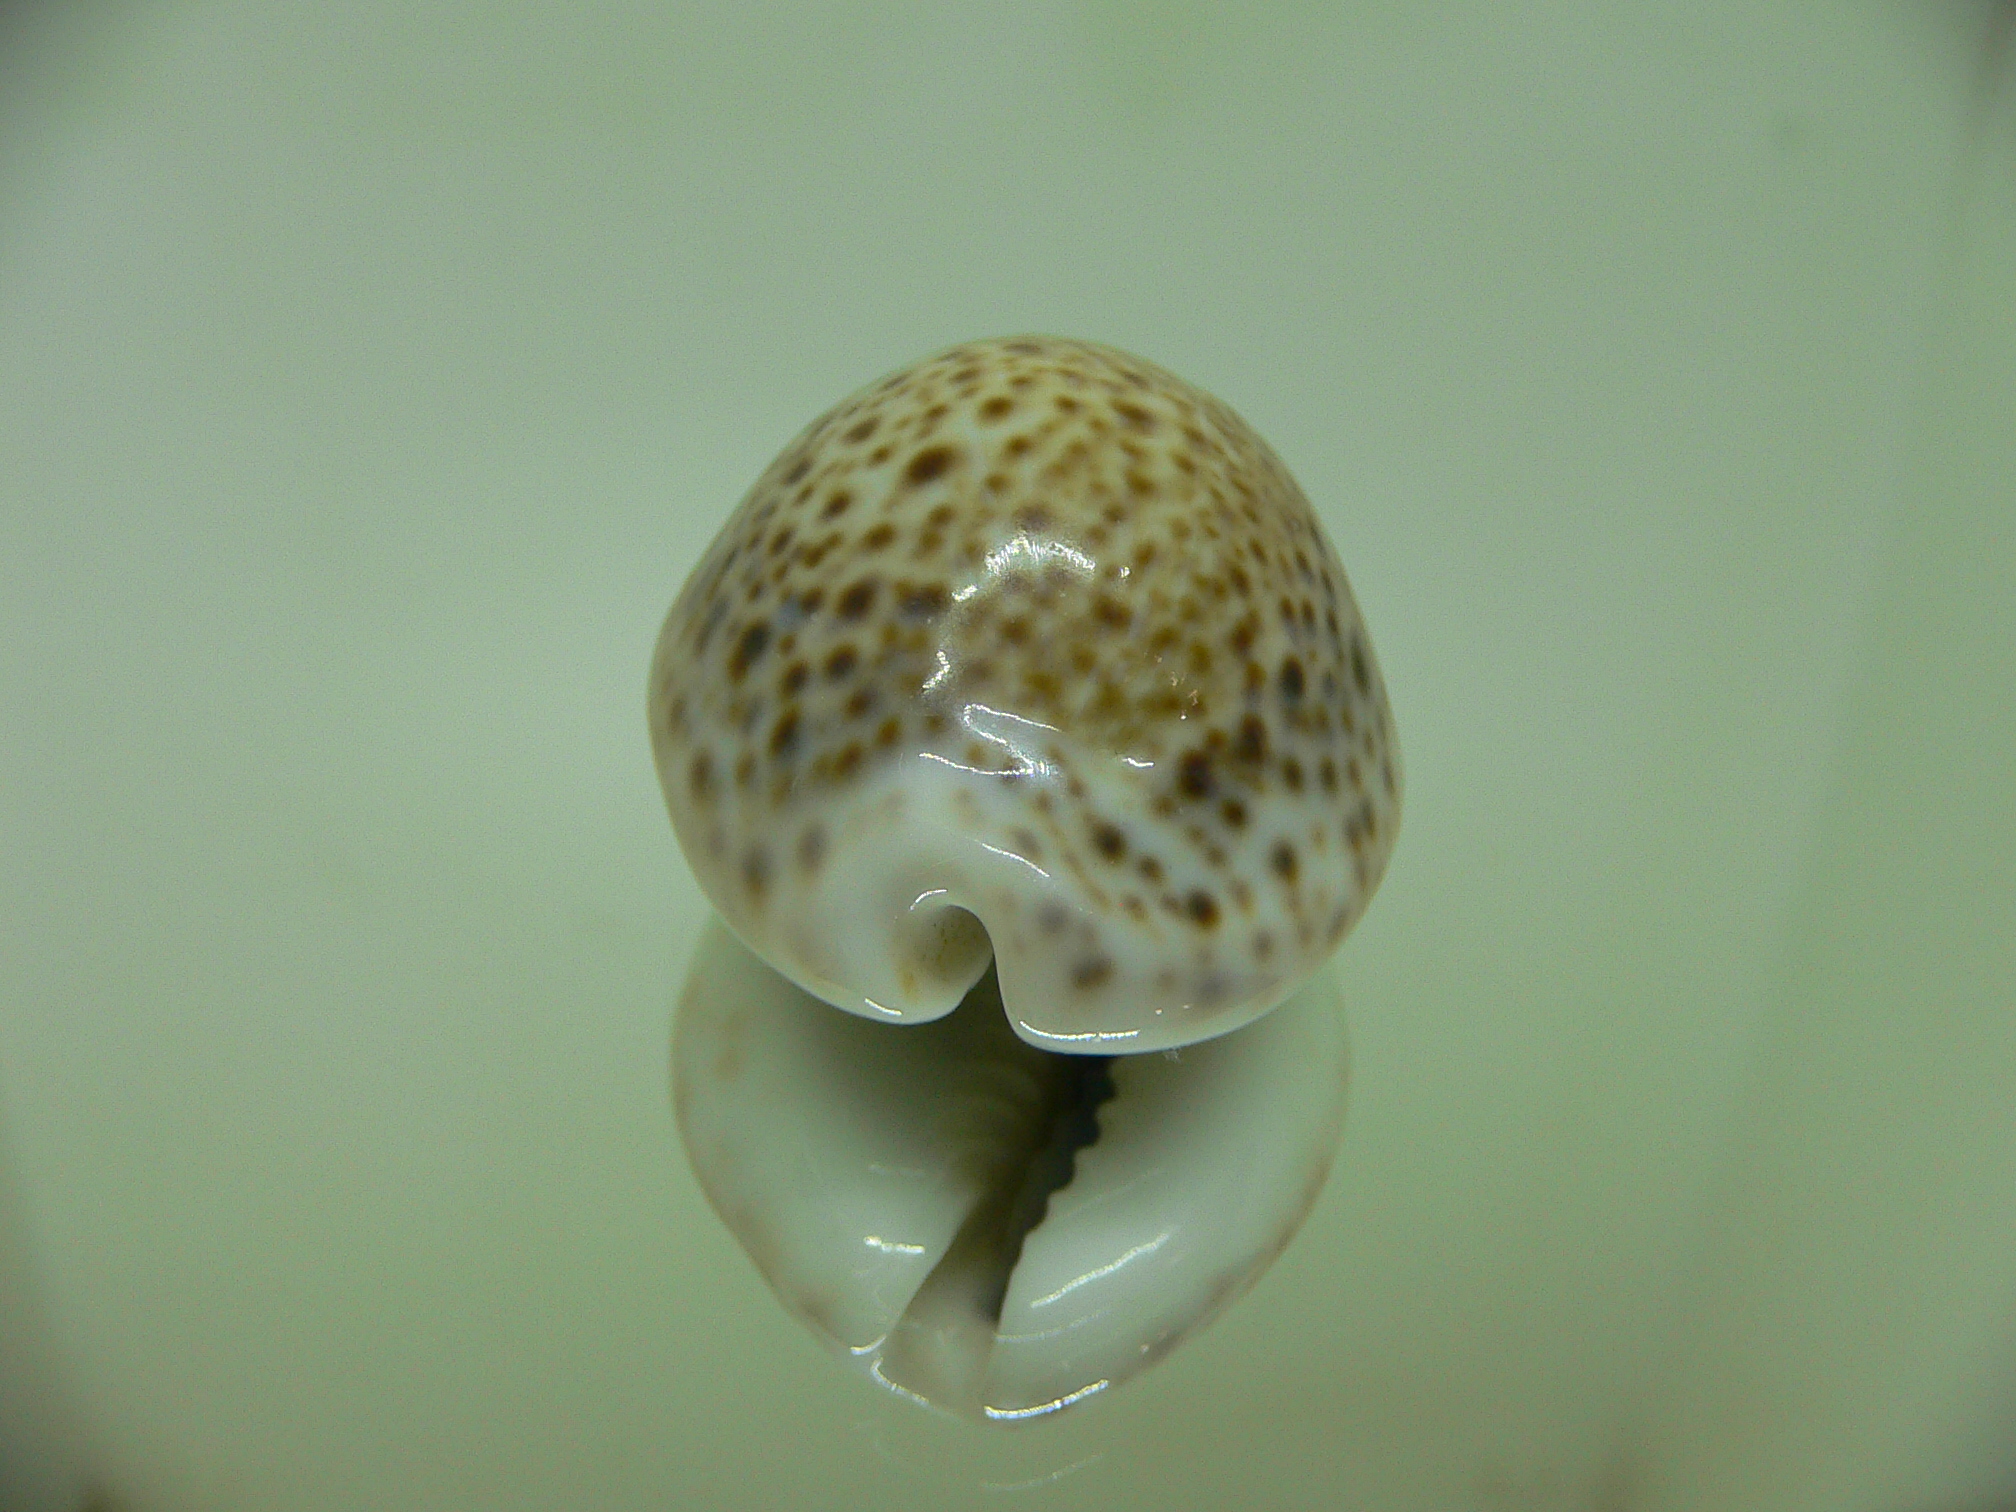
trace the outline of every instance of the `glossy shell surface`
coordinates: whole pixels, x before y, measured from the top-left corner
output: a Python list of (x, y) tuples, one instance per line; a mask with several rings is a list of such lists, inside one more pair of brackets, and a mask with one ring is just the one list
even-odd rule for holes
[(1140, 359), (1085, 342), (1029, 337), (961, 344), (864, 388), (810, 425), (765, 471), (697, 566), (666, 620), (651, 670), (649, 723), (674, 827), (705, 891), (742, 940), (811, 994), (872, 1019), (922, 1021), (950, 1013), (993, 960), (1014, 1030), (1033, 1045), (1091, 1052), (1156, 1050), (1222, 1034), (1268, 1010), (1308, 977), (1361, 913), (1381, 877), (1398, 823), (1402, 779), (1385, 686), (1340, 561), (1303, 494), (1267, 445), (1223, 403)]
[(899, 1031), (833, 1012), (769, 969), (716, 923), (704, 937), (688, 977), (674, 1042), (674, 1096), (681, 1133), (702, 1188), (789, 1312), (878, 1386), (955, 1415), (1005, 1424), (1033, 1422), (1096, 1398), (1162, 1359), (1249, 1288), (1288, 1244), (1320, 1193), (1341, 1135), (1349, 1056), (1333, 968), (1321, 970), (1272, 1014), (1241, 1032), (1178, 1051), (1107, 1059), (1039, 1051), (1013, 1036), (986, 981), (955, 1014)]

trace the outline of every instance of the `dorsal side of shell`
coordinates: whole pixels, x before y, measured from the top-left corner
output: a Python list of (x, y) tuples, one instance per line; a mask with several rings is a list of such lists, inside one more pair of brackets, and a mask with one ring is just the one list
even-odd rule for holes
[(874, 1018), (925, 1019), (950, 1011), (994, 955), (1011, 1020), (1031, 1043), (1088, 1051), (1145, 1050), (1217, 1035), (1270, 1008), (1310, 974), (1361, 913), (1383, 871), (1399, 818), (1401, 773), (1384, 684), (1340, 561), (1303, 494), (1267, 445), (1223, 403), (1148, 363), (1096, 344), (1011, 337), (956, 346), (866, 387), (809, 426), (764, 472), (693, 573), (664, 626), (650, 682), (653, 742), (674, 824), (702, 885), (735, 931), (788, 976), (827, 1001)]

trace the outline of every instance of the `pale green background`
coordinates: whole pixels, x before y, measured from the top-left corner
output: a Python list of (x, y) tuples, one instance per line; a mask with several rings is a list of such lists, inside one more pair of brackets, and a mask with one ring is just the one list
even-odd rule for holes
[[(1415, 1509), (1956, 1508), (2016, 1491), (2016, 108), (1979, 109), (1988, 9), (1957, 6), (1228, 6), (1185, 0), (946, 6), (162, 3), (0, 10), (0, 1500), (140, 1509), (1210, 1507)], [(863, 380), (953, 339), (1030, 328), (1127, 346), (1222, 395), (1273, 441), (1325, 516), (1374, 633), (1408, 760), (1408, 813), (1386, 888), (1344, 951), (1357, 1068), (1344, 1155), (1310, 1224), (1254, 1295), (1153, 1374), (1048, 1430), (984, 1434), (871, 1395), (786, 1318), (699, 1196), (672, 1133), (665, 1069), (672, 1002), (704, 910), (660, 807), (643, 727), (643, 671), (659, 617), (719, 519), (793, 430)]]

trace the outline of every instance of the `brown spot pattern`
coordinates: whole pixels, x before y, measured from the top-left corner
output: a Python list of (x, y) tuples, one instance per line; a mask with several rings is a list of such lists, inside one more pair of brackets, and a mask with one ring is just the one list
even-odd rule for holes
[[(1116, 1002), (1123, 990), (1229, 1004), (1307, 972), (1376, 886), (1397, 826), (1401, 782), (1384, 687), (1342, 567), (1307, 500), (1267, 445), (1221, 401), (1140, 360), (1084, 342), (1020, 338), (964, 343), (865, 388), (810, 425), (761, 476), (692, 573), (664, 626), (651, 676), (652, 733), (674, 822), (710, 896), (752, 944), (826, 887), (857, 894), (872, 881), (850, 870), (852, 848), (873, 832), (868, 800), (888, 782), (961, 781), (980, 797), (958, 811), (985, 844), (1037, 864), (1070, 903), (1068, 926), (1033, 900), (1015, 924), (1011, 897), (973, 900), (1005, 964), (1024, 928), (1059, 986)], [(1270, 927), (1242, 936), (1221, 928), (1221, 900)]]

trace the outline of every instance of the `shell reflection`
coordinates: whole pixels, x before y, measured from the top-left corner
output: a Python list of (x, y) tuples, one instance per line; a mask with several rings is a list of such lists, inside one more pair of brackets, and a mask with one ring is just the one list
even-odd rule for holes
[(1040, 1418), (1104, 1392), (1152, 1364), (1242, 1293), (1287, 1245), (1318, 1195), (1341, 1136), (1348, 1056), (1341, 1000), (1327, 965), (1276, 1011), (1230, 1035), (1175, 1051), (1113, 1057), (1052, 1054), (1017, 1038), (990, 971), (955, 1013), (924, 1025), (877, 1025), (813, 999), (747, 950), (715, 919), (702, 939), (686, 981), (673, 1044), (673, 1089), (679, 1127), (700, 1185), (787, 1308), (883, 1387), (960, 1416), (1010, 1423)]

